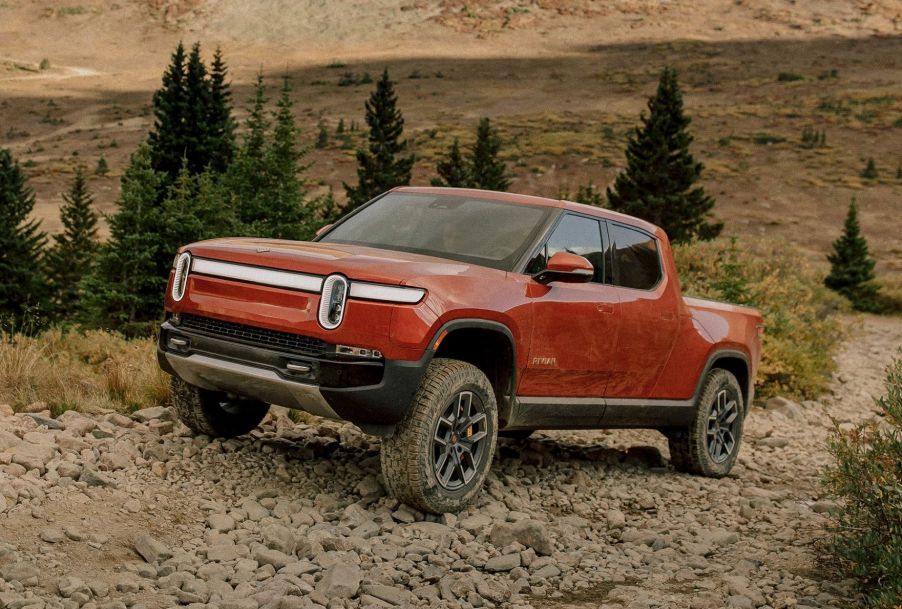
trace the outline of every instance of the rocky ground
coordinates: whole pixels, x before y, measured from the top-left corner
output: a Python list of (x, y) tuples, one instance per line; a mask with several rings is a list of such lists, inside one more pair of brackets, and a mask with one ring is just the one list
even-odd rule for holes
[(900, 319), (868, 317), (842, 352), (831, 392), (818, 401), (796, 404), (779, 398), (750, 413), (740, 462), (729, 479), (712, 480), (678, 474), (668, 468), (666, 446), (655, 432), (544, 432), (525, 442), (503, 442), (487, 488), (475, 506), (465, 513), (426, 518), (385, 496), (379, 473), (378, 440), (333, 422), (294, 423), (278, 409), (253, 436), (224, 442), (193, 436), (164, 409), (88, 417), (71, 411), (53, 420), (45, 413), (15, 414), (0, 405), (0, 608), (220, 607), (224, 609), (423, 606), (438, 607), (530, 606), (537, 607), (839, 607), (855, 595), (850, 582), (833, 580), (817, 558), (817, 546), (836, 507), (819, 489), (820, 473), (829, 460), (825, 447), (834, 419), (846, 426), (875, 416), (872, 396), (882, 393), (883, 368), (902, 343)]

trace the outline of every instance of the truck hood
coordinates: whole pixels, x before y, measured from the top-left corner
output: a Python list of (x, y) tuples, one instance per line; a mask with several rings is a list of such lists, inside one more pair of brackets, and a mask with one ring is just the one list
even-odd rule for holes
[(182, 248), (196, 257), (323, 276), (335, 273), (341, 273), (350, 279), (396, 285), (416, 285), (416, 278), (422, 276), (455, 276), (471, 274), (502, 273), (493, 269), (424, 255), (353, 245), (250, 238), (230, 238), (198, 242)]

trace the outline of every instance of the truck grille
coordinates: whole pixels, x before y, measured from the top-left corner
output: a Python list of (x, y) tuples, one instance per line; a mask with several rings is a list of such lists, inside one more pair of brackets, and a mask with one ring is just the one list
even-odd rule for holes
[(272, 348), (313, 357), (323, 355), (332, 346), (328, 343), (315, 338), (289, 333), (277, 331), (195, 315), (187, 314), (181, 316), (179, 327), (200, 332), (207, 335), (218, 338), (229, 339), (256, 346)]

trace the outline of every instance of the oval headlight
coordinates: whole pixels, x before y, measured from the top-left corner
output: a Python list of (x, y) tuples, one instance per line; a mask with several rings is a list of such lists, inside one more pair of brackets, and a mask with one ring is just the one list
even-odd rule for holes
[(325, 279), (323, 283), (318, 314), (318, 321), (322, 327), (329, 330), (337, 328), (341, 324), (345, 309), (348, 292), (348, 281), (342, 275), (331, 275)]
[(171, 293), (173, 300), (180, 301), (184, 296), (186, 289), (191, 266), (191, 256), (189, 252), (184, 252), (176, 258), (175, 270)]

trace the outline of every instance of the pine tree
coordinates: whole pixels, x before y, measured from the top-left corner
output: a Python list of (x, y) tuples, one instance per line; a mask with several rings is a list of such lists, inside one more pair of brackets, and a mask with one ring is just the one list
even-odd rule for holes
[(327, 192), (313, 199), (309, 204), (311, 211), (309, 223), (309, 228), (311, 235), (307, 238), (312, 238), (319, 229), (324, 226), (336, 222), (342, 214), (342, 212), (334, 196), (331, 186)]
[(869, 158), (864, 169), (861, 174), (861, 178), (872, 180), (878, 178), (878, 171), (875, 162), (873, 158)]
[(178, 172), (186, 162), (189, 169), (194, 175), (203, 172), (212, 161), (211, 139), (209, 119), (211, 104), (211, 84), (207, 77), (207, 70), (201, 56), (199, 42), (192, 46), (187, 62), (185, 76), (185, 86), (187, 115), (183, 139), (184, 150)]
[(168, 272), (174, 251), (166, 251), (160, 237), (163, 220), (158, 199), (161, 183), (166, 176), (153, 170), (150, 148), (142, 144), (133, 155), (122, 179), (122, 186), (116, 213), (109, 217), (110, 240), (101, 246), (94, 270), (83, 281), (82, 291), (85, 295), (86, 321), (98, 326), (118, 329), (128, 334), (147, 333), (151, 327), (149, 322), (160, 318)]
[(301, 239), (310, 237), (309, 212), (304, 200), (306, 193), (300, 173), (306, 168), (301, 162), (307, 151), (297, 146), (298, 131), (293, 113), (289, 81), (284, 81), (274, 120), (270, 122), (265, 110), (266, 101), (264, 79), (259, 75), (242, 145), (224, 180), (225, 190), (235, 206), (243, 233), (251, 235), (276, 238)]
[(265, 202), (260, 199), (268, 180), (269, 171), (266, 161), (266, 137), (270, 126), (265, 107), (267, 102), (265, 85), (262, 73), (257, 76), (254, 88), (254, 94), (245, 124), (245, 132), (240, 146), (232, 163), (223, 178), (224, 190), (229, 200), (228, 205), (235, 210), (238, 222), (245, 230), (265, 216)]
[(0, 149), (0, 316), (11, 317), (14, 322), (19, 322), (30, 309), (40, 306), (45, 296), (41, 254), (47, 236), (40, 228), (40, 221), (29, 219), (34, 206), (34, 192), (27, 186), (26, 177), (8, 149)]
[(498, 157), (501, 146), (501, 141), (496, 129), (492, 128), (489, 118), (485, 117), (480, 120), (477, 130), (477, 138), (470, 157), (470, 183), (473, 187), (487, 190), (506, 191), (510, 184), (510, 179), (505, 175), (506, 167), (503, 161)]
[(186, 58), (185, 47), (179, 43), (163, 76), (161, 88), (154, 94), (153, 103), (155, 118), (154, 128), (148, 137), (154, 170), (168, 175), (167, 184), (175, 180), (186, 159), (189, 170), (196, 175), (211, 167), (216, 171), (224, 171), (228, 166), (234, 153), (234, 125), (232, 117), (229, 86), (226, 81), (227, 69), (220, 51), (216, 51), (209, 75), (202, 58), (199, 43), (195, 43)]
[(573, 200), (576, 202), (597, 207), (604, 207), (604, 196), (598, 189), (590, 179), (588, 185), (579, 185)]
[(439, 177), (433, 179), (431, 182), (433, 186), (442, 186), (463, 188), (471, 186), (468, 164), (465, 161), (461, 153), (458, 138), (455, 138), (448, 151), (446, 159), (440, 160), (436, 163), (436, 170)]
[(368, 150), (358, 149), (357, 154), (358, 170), (358, 185), (354, 187), (344, 184), (349, 199), (345, 211), (351, 211), (376, 196), (392, 188), (410, 183), (414, 155), (406, 155), (407, 141), (401, 139), (404, 123), (402, 114), (397, 107), (397, 96), (386, 68), (365, 106), (366, 110), (366, 121), (370, 129)]
[(165, 173), (173, 178), (178, 174), (187, 151), (187, 142), (188, 118), (190, 114), (186, 77), (186, 58), (184, 45), (180, 42), (172, 55), (170, 64), (164, 73), (161, 88), (154, 93), (153, 102), (155, 121), (153, 129), (149, 135), (148, 140), (150, 146), (153, 169)]
[(72, 181), (68, 192), (63, 194), (63, 204), (60, 209), (63, 232), (53, 236), (54, 245), (46, 254), (46, 263), (51, 309), (59, 319), (71, 319), (82, 306), (81, 280), (92, 270), (98, 245), (97, 234), (98, 214), (93, 208), (93, 198), (88, 188), (85, 167), (79, 167)]
[(294, 117), (291, 90), (288, 79), (284, 78), (280, 97), (275, 115), (272, 140), (268, 154), (268, 164), (272, 173), (272, 178), (268, 192), (267, 216), (259, 233), (267, 237), (291, 239), (309, 238), (307, 212), (304, 199), (306, 193), (299, 173), (306, 168), (300, 163), (308, 150), (297, 147), (298, 131)]
[(101, 156), (98, 160), (95, 170), (95, 175), (105, 176), (109, 171), (109, 167), (105, 157), (101, 155)]
[(340, 117), (338, 124), (336, 128), (336, 134), (339, 135), (343, 134), (345, 131), (345, 126), (344, 119)]
[(612, 209), (648, 220), (664, 229), (673, 243), (686, 242), (696, 238), (706, 240), (715, 238), (722, 229), (722, 223), (710, 221), (710, 214), (715, 202), (700, 186), (695, 186), (702, 173), (703, 165), (695, 160), (688, 149), (693, 139), (687, 129), (691, 121), (684, 113), (682, 97), (675, 69), (667, 67), (662, 73), (656, 94), (648, 100), (649, 115), (641, 114), (641, 126), (636, 128), (629, 139), (626, 154), (628, 168), (617, 176), (613, 187), (607, 190), (608, 206)]
[(220, 237), (234, 233), (236, 226), (236, 221), (231, 206), (223, 204), (222, 190), (216, 179), (217, 175), (211, 168), (198, 175), (193, 174), (186, 164), (168, 191), (160, 207), (161, 221), (161, 248), (163, 252), (176, 252), (178, 248), (186, 244), (202, 240)]
[(223, 59), (221, 49), (217, 48), (214, 54), (210, 70), (210, 83), (208, 117), (209, 159), (209, 165), (216, 172), (221, 173), (226, 170), (234, 157), (235, 147), (235, 122), (232, 116), (232, 107), (230, 86), (227, 80), (227, 67)]
[(842, 236), (833, 243), (833, 253), (827, 256), (832, 266), (830, 273), (825, 280), (825, 285), (849, 299), (855, 309), (862, 311), (875, 311), (879, 309), (878, 296), (879, 286), (874, 282), (875, 276), (874, 272), (875, 262), (870, 256), (866, 239), (861, 234), (857, 214), (857, 205), (854, 197), (849, 206)]
[(254, 95), (251, 108), (246, 123), (246, 132), (242, 151), (245, 156), (263, 160), (265, 154), (266, 134), (271, 125), (267, 117), (265, 108), (268, 101), (265, 84), (262, 73), (258, 73), (254, 88)]
[(317, 139), (315, 145), (316, 149), (323, 149), (327, 147), (329, 142), (329, 135), (325, 125), (323, 122), (320, 122), (318, 126), (318, 132)]

